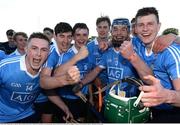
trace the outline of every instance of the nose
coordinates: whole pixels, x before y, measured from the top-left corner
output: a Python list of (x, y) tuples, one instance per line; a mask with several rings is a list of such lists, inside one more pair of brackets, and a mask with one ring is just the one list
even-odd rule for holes
[(147, 31), (148, 27), (149, 26), (145, 25), (143, 27), (143, 31)]
[(42, 55), (41, 54), (41, 50), (39, 49), (37, 49), (36, 54), (38, 56)]

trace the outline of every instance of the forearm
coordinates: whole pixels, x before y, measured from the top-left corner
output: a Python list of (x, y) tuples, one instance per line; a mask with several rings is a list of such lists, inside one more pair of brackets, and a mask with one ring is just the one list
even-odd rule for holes
[(48, 96), (49, 100), (55, 104), (65, 112), (66, 109), (68, 108), (61, 98), (57, 95), (50, 95), (52, 96)]
[(95, 79), (98, 74), (99, 74), (100, 70), (96, 70), (98, 69), (100, 69), (96, 67), (95, 69), (94, 69), (86, 75), (85, 76), (81, 81), (82, 84), (83, 82), (83, 85), (91, 82)]
[(130, 57), (130, 60), (129, 60), (133, 66), (136, 70), (140, 78), (145, 82), (146, 82), (148, 81), (144, 80), (144, 76), (151, 75), (153, 75), (153, 72), (152, 71), (140, 57), (135, 53)]
[(65, 84), (65, 80), (62, 78), (65, 76), (55, 76), (51, 77), (53, 76), (44, 75), (42, 77), (41, 75), (40, 84), (41, 88), (46, 89), (53, 89), (64, 86)]
[(61, 75), (65, 74), (69, 68), (71, 66), (75, 65), (79, 60), (77, 55), (74, 56), (74, 57), (67, 62), (57, 67), (54, 72), (54, 76)]

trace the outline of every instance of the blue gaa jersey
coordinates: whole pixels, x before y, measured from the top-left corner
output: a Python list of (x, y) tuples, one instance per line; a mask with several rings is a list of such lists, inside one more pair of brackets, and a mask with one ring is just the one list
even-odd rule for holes
[[(89, 62), (89, 58), (84, 58), (86, 59), (83, 59), (77, 62), (76, 65), (80, 72), (80, 78), (83, 79), (85, 74), (86, 74), (90, 71), (92, 67), (90, 63)], [(72, 87), (73, 89), (74, 85), (67, 85), (69, 86), (60, 87), (59, 90), (59, 95), (62, 97), (70, 99), (79, 99), (79, 97), (75, 95), (72, 91)], [(63, 59), (62, 63), (65, 63), (71, 59), (74, 55), (78, 53), (78, 51), (75, 47), (74, 44), (68, 51), (66, 54), (65, 53)], [(88, 92), (88, 85), (87, 85), (83, 87), (81, 91), (83, 94), (87, 94)]]
[(27, 117), (33, 114), (34, 113), (33, 106), (34, 101), (38, 95), (40, 90), (39, 79), (39, 73), (34, 76), (29, 73), (26, 68), (25, 61), (25, 56), (17, 56), (19, 57), (9, 58), (5, 59), (0, 62), (0, 121), (1, 123), (10, 122), (16, 121)]
[(18, 56), (22, 56), (21, 55), (18, 51), (17, 48), (16, 50), (7, 56), (7, 58)]
[[(87, 46), (89, 53), (88, 58), (89, 56), (89, 61), (92, 65), (94, 67), (97, 65), (100, 60), (100, 59), (102, 56), (104, 52), (105, 51), (100, 50), (99, 47), (98, 42), (96, 37), (95, 39), (94, 39), (87, 44)], [(101, 80), (102, 84), (107, 84), (108, 82), (107, 74), (106, 70), (103, 70), (98, 76)]]
[[(62, 60), (62, 58), (64, 54), (60, 54), (58, 48), (56, 41), (51, 42), (53, 43), (50, 48), (50, 52), (48, 58), (43, 67), (44, 68), (48, 68), (52, 70), (57, 67), (59, 60)], [(38, 103), (44, 102), (48, 101), (48, 97), (44, 94), (41, 92), (35, 102)]]
[[(108, 82), (109, 84), (114, 82), (123, 78), (130, 77), (137, 77), (137, 74), (135, 70), (129, 61), (122, 57), (118, 51), (116, 51), (112, 46), (111, 48), (110, 48), (103, 54), (102, 58), (98, 64), (98, 66), (102, 68), (107, 70), (107, 71), (109, 82)], [(134, 85), (126, 83), (121, 83), (120, 86), (115, 88), (117, 92), (118, 88), (126, 92), (126, 97), (131, 97), (136, 95), (137, 93), (137, 87)], [(106, 94), (110, 91), (109, 90), (105, 92), (107, 93)]]
[(0, 50), (0, 61), (5, 58), (6, 58), (7, 55), (6, 55), (4, 51)]
[[(146, 51), (146, 49), (144, 45), (139, 38), (134, 38), (133, 41), (134, 46), (137, 53), (141, 58), (141, 59), (145, 61), (148, 66), (152, 69), (155, 75), (160, 81), (162, 86), (165, 88), (172, 90), (174, 90), (174, 89), (173, 85), (172, 80), (179, 78), (180, 78), (180, 47), (178, 44), (174, 43), (163, 51), (164, 52), (158, 53), (156, 56), (153, 52), (148, 55)], [(168, 109), (172, 108), (172, 106), (168, 104), (162, 104), (160, 105), (155, 107), (155, 108), (162, 109)]]
[(50, 53), (46, 62), (44, 66), (42, 67), (47, 68), (52, 69), (52, 70), (57, 67), (59, 63), (62, 63), (62, 60), (64, 53), (61, 54), (58, 49), (58, 47), (56, 41), (53, 41), (53, 45), (52, 43), (50, 50)]

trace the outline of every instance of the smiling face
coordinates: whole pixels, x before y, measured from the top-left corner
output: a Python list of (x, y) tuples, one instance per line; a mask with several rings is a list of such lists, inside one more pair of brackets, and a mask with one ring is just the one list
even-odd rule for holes
[(129, 36), (129, 34), (128, 29), (126, 25), (114, 25), (112, 28), (111, 34), (112, 36), (112, 43), (114, 47), (118, 47), (126, 40), (128, 40)]
[(18, 49), (20, 50), (24, 50), (27, 44), (27, 38), (22, 35), (19, 35), (17, 36), (15, 41)]
[(56, 41), (60, 52), (63, 53), (67, 51), (70, 47), (72, 40), (72, 32), (66, 32), (62, 33), (57, 33), (59, 34), (55, 35), (55, 39)]
[(98, 24), (96, 29), (98, 34), (98, 37), (103, 39), (108, 37), (110, 29), (110, 27), (107, 21), (103, 21)]
[(156, 37), (159, 31), (161, 25), (162, 24), (158, 23), (156, 16), (153, 14), (148, 14), (150, 15), (143, 16), (139, 16), (136, 21), (137, 21), (136, 24), (136, 32), (141, 40), (142, 40), (145, 45), (152, 45), (152, 44)]
[(27, 66), (28, 72), (29, 72), (33, 74), (36, 74), (39, 70), (47, 58), (48, 57), (49, 49), (49, 45), (48, 41), (43, 39), (37, 38), (32, 38), (29, 42), (28, 46), (27, 47), (26, 63), (26, 68)]
[(89, 32), (88, 34), (88, 29), (85, 29), (77, 28), (75, 32), (73, 38), (74, 36), (75, 45), (77, 49), (79, 49), (83, 46), (86, 45), (86, 44), (88, 40), (88, 36)]

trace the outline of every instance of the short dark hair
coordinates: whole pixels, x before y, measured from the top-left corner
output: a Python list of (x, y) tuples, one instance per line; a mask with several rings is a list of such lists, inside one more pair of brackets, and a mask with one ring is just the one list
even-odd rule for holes
[(85, 23), (76, 23), (73, 28), (73, 30), (72, 34), (74, 35), (74, 34), (76, 30), (76, 29), (80, 28), (81, 29), (87, 29), (89, 34), (89, 29)]
[(144, 7), (146, 8), (139, 9), (135, 17), (136, 21), (138, 17), (142, 16), (146, 16), (152, 14), (154, 14), (156, 16), (158, 24), (159, 22), (159, 17), (158, 12), (155, 7)]
[(135, 22), (135, 18), (132, 18), (131, 20), (131, 24), (134, 24)]
[(43, 29), (43, 33), (44, 31), (48, 31), (52, 33), (53, 34), (54, 33), (53, 29), (49, 28), (50, 27), (46, 27)]
[(102, 17), (97, 18), (96, 22), (96, 26), (100, 23), (104, 21), (106, 21), (108, 23), (109, 27), (111, 26), (111, 22), (109, 17), (107, 16), (100, 16)]
[(31, 34), (28, 40), (28, 43), (31, 39), (36, 38), (43, 39), (47, 41), (49, 44), (50, 46), (50, 41), (48, 37), (42, 33), (40, 32), (35, 32)]
[(56, 36), (58, 33), (72, 32), (72, 28), (71, 25), (65, 22), (61, 22), (57, 24), (54, 29), (55, 33)]
[(15, 33), (16, 32), (12, 29), (10, 29), (6, 31), (6, 35), (9, 36), (13, 36)]
[(19, 32), (15, 33), (15, 34), (13, 38), (16, 42), (17, 35), (18, 37), (19, 35), (25, 37), (23, 38), (28, 38), (27, 34), (23, 32)]

